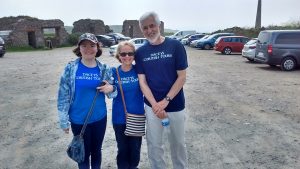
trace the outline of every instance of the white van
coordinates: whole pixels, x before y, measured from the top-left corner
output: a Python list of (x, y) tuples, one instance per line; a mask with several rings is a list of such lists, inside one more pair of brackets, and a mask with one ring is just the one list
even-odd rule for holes
[(180, 39), (189, 34), (196, 34), (196, 31), (194, 30), (185, 30), (183, 31), (179, 31), (170, 36), (169, 37), (169, 38), (176, 39)]

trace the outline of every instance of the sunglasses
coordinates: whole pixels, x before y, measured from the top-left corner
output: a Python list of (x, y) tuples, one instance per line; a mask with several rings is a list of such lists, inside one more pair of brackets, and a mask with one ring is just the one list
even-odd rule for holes
[(130, 56), (134, 56), (134, 52), (130, 52), (126, 53), (127, 52), (123, 52), (118, 54), (122, 57), (126, 57), (127, 55)]

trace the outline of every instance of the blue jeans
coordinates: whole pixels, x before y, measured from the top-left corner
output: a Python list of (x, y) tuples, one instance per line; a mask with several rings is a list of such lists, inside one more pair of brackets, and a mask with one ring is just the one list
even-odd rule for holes
[(124, 133), (126, 126), (125, 124), (113, 124), (113, 126), (117, 143), (118, 150), (117, 157), (117, 163), (118, 169), (137, 169), (140, 159), (140, 154), (142, 141), (142, 137), (138, 137), (126, 136)]
[[(107, 117), (106, 115), (104, 118), (99, 121), (92, 123), (88, 124), (85, 130), (84, 136), (85, 154), (85, 158), (84, 162), (78, 164), (79, 169), (90, 169), (90, 155), (91, 157), (91, 169), (100, 169), (101, 167), (101, 159), (102, 157), (101, 152), (102, 144), (106, 129)], [(80, 125), (72, 123), (71, 122), (71, 126), (73, 134), (74, 135), (79, 135), (82, 127), (84, 125)]]

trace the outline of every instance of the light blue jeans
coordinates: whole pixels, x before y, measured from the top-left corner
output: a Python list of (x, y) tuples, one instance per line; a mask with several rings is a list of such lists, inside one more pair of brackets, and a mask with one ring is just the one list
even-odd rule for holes
[(173, 169), (188, 169), (187, 162), (187, 154), (185, 142), (185, 110), (180, 111), (176, 112), (172, 112), (168, 113), (168, 116), (170, 121), (169, 128), (169, 132), (164, 132), (165, 128), (161, 124), (161, 120), (153, 112), (151, 107), (145, 105), (146, 119), (147, 119), (146, 124), (146, 136), (148, 152), (148, 156), (150, 164), (152, 169), (166, 169), (166, 163), (164, 159), (164, 153), (163, 144), (167, 141), (163, 139), (163, 134), (167, 134), (168, 139), (170, 146), (171, 156), (173, 167)]

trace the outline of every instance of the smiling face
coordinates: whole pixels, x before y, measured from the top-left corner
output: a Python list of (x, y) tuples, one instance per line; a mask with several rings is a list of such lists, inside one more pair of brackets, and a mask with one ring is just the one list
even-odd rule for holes
[(90, 60), (88, 59), (95, 59), (97, 51), (98, 51), (97, 44), (94, 43), (88, 40), (85, 40), (81, 42), (79, 48), (80, 46), (80, 52), (82, 56), (82, 58)]
[(159, 42), (160, 34), (161, 36), (159, 26), (155, 21), (154, 17), (151, 16), (147, 18), (142, 22), (141, 23), (141, 27), (143, 34), (151, 44), (155, 44)]
[(125, 45), (121, 47), (118, 54), (119, 55), (119, 59), (123, 66), (124, 65), (128, 66), (132, 65), (132, 63), (134, 60), (134, 49), (133, 47), (128, 45)]

